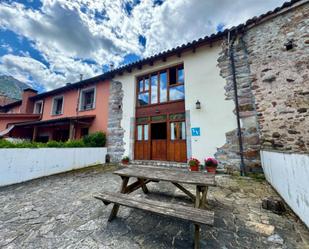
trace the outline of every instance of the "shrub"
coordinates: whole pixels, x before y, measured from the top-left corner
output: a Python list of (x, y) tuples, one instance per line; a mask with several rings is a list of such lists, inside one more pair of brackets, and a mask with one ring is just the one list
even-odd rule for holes
[(90, 134), (84, 137), (83, 140), (84, 143), (86, 147), (104, 147), (106, 143), (106, 137), (105, 133), (101, 132), (96, 132), (91, 134)]
[(106, 143), (106, 135), (102, 132), (95, 132), (97, 133), (90, 134), (83, 138), (84, 139), (76, 140), (70, 140), (66, 142), (56, 141), (52, 140), (47, 142), (48, 143), (34, 142), (28, 141), (16, 142), (12, 142), (5, 139), (0, 139), (0, 148), (54, 148), (66, 148), (87, 147), (104, 147)]
[(21, 141), (23, 142), (13, 143), (15, 149), (16, 148), (38, 148), (39, 146), (39, 144), (34, 142), (26, 141)]
[(0, 139), (0, 148), (13, 148), (16, 146), (14, 144), (4, 139)]
[(59, 148), (64, 147), (64, 143), (60, 141), (56, 141), (53, 140), (49, 141), (46, 143), (46, 147), (55, 148)]
[(83, 141), (84, 140), (68, 140), (70, 141), (65, 142), (64, 146), (68, 148), (84, 147), (85, 147), (85, 145)]

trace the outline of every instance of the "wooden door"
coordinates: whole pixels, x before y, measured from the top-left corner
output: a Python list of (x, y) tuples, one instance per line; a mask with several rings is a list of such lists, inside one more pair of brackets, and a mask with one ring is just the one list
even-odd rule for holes
[(150, 158), (150, 143), (148, 133), (149, 135), (149, 125), (147, 124), (138, 124), (140, 125), (136, 125), (136, 129), (135, 136), (136, 134), (135, 145), (135, 149), (134, 153), (136, 161), (137, 160), (149, 160)]
[(157, 140), (152, 140), (151, 146), (152, 156), (151, 160), (160, 160), (164, 161), (167, 160), (167, 140), (165, 139), (159, 140), (159, 139)]
[(168, 145), (167, 152), (168, 150), (167, 159), (168, 161), (183, 162), (187, 162), (187, 155), (186, 138), (185, 121), (178, 121), (176, 122), (170, 122), (169, 125), (170, 127), (168, 135), (169, 137), (168, 141)]
[(167, 124), (166, 122), (163, 122), (159, 123), (152, 123), (151, 126), (151, 159), (154, 160), (163, 160), (161, 161), (167, 160)]

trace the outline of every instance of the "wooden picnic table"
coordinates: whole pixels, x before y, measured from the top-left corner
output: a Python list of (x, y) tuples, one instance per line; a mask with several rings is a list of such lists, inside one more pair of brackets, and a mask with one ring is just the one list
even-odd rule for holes
[[(117, 216), (120, 204), (121, 205), (132, 207), (167, 215), (173, 214), (174, 217), (182, 218), (194, 222), (195, 230), (194, 238), (195, 242), (195, 248), (199, 248), (200, 224), (213, 224), (213, 212), (203, 212), (199, 209), (206, 209), (206, 202), (208, 187), (211, 186), (215, 186), (215, 176), (211, 174), (207, 174), (200, 172), (185, 171), (180, 169), (169, 169), (149, 167), (131, 166), (120, 170), (115, 171), (114, 174), (118, 175), (122, 178), (122, 182), (120, 190), (120, 194), (107, 193), (103, 193), (99, 196), (96, 196), (97, 199), (101, 199), (105, 204), (114, 203), (111, 213), (108, 220), (110, 221)], [(123, 194), (128, 194), (140, 188), (141, 188), (146, 195), (149, 191), (146, 185), (151, 182), (159, 182), (161, 181), (170, 182), (190, 197), (194, 204), (194, 208), (188, 208), (178, 205), (152, 201), (143, 200), (143, 201), (130, 197), (129, 199), (124, 197)], [(195, 195), (186, 189), (182, 184), (186, 184), (195, 186)], [(138, 179), (129, 185), (128, 186), (129, 181), (132, 177)]]
[[(206, 199), (209, 186), (215, 186), (215, 179), (214, 175), (201, 173), (201, 172), (184, 171), (179, 169), (166, 169), (162, 168), (142, 167), (128, 167), (114, 172), (114, 174), (121, 176), (123, 181), (120, 193), (131, 193), (137, 189), (142, 188), (143, 192), (147, 194), (149, 191), (147, 188), (146, 184), (150, 182), (154, 182), (163, 181), (170, 182), (190, 197), (194, 203), (195, 208), (206, 208)], [(195, 185), (196, 189), (196, 195), (192, 194), (191, 192), (181, 185), (182, 184)], [(115, 204), (113, 209), (111, 213), (110, 219), (116, 216), (120, 205)], [(195, 241), (199, 240), (199, 232), (200, 228), (199, 225), (195, 225)], [(127, 185), (131, 176), (137, 178), (137, 181), (128, 186)]]

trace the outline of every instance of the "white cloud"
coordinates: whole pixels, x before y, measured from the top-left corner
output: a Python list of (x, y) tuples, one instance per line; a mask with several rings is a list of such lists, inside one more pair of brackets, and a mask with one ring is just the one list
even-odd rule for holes
[[(147, 56), (176, 46), (211, 33), (215, 32), (218, 24), (223, 23), (228, 27), (239, 24), (247, 19), (265, 12), (281, 5), (284, 0), (209, 0), (205, 1), (195, 0), (165, 0), (162, 5), (154, 5), (153, 0), (143, 0), (139, 3), (133, 0), (45, 0), (40, 10), (27, 8), (22, 4), (13, 3), (9, 4), (0, 3), (0, 28), (12, 30), (20, 36), (25, 37), (31, 41), (33, 46), (37, 49), (48, 64), (44, 64), (27, 56), (6, 55), (1, 58), (0, 73), (8, 73), (14, 76), (43, 84), (48, 89), (61, 86), (66, 82), (77, 81), (81, 72), (86, 78), (102, 73), (102, 67), (111, 63), (117, 65), (122, 62), (125, 55), (132, 53), (142, 56)], [(144, 48), (139, 42), (139, 35), (146, 37), (146, 47)], [(128, 4), (132, 6), (132, 11), (129, 15), (124, 6)], [(93, 60), (93, 64), (87, 64), (84, 60)]]
[(12, 75), (18, 79), (33, 86), (33, 81), (28, 79), (35, 78), (39, 82), (48, 85), (48, 82), (62, 82), (65, 80), (63, 76), (55, 74), (50, 70), (42, 63), (32, 58), (23, 56), (17, 56), (9, 54), (10, 55), (4, 55), (0, 60), (0, 72), (1, 72), (7, 75)]

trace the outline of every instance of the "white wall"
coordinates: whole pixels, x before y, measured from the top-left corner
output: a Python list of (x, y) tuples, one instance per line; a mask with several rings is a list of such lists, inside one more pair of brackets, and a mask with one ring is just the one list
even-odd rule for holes
[[(200, 127), (201, 135), (200, 137), (191, 137), (192, 155), (202, 161), (206, 157), (213, 156), (217, 149), (225, 144), (226, 140), (225, 133), (236, 128), (236, 117), (233, 113), (233, 109), (235, 108), (234, 102), (225, 100), (225, 92), (224, 87), (226, 84), (225, 80), (220, 75), (220, 71), (217, 65), (217, 60), (222, 47), (218, 44), (211, 47), (205, 47), (201, 48), (192, 56), (187, 56), (184, 61), (185, 77), (185, 102), (186, 110), (190, 110), (190, 118), (191, 128)], [(201, 103), (201, 109), (199, 110), (195, 109), (195, 104), (198, 99)]]
[[(202, 160), (207, 156), (213, 156), (217, 147), (222, 147), (225, 143), (225, 133), (236, 128), (236, 118), (233, 112), (234, 106), (234, 102), (225, 100), (224, 89), (225, 81), (220, 75), (217, 65), (217, 61), (221, 49), (219, 44), (213, 44), (213, 47), (206, 46), (196, 49), (195, 54), (191, 51), (182, 54), (181, 57), (174, 56), (168, 57), (166, 62), (160, 61), (155, 62), (153, 66), (145, 66), (140, 70), (136, 69), (121, 76), (117, 76), (113, 79), (121, 82), (124, 93), (123, 104), (123, 118), (121, 122), (121, 127), (125, 129), (124, 138), (124, 143), (125, 155), (133, 157), (133, 146), (134, 138), (130, 137), (131, 126), (130, 120), (135, 117), (135, 100), (136, 96), (135, 92), (136, 77), (148, 73), (152, 72), (182, 63), (184, 63), (185, 83), (185, 103), (186, 111), (190, 111), (190, 117), (191, 127), (201, 127), (201, 137), (197, 138), (192, 137), (192, 156)], [(202, 105), (202, 110), (195, 110), (195, 104), (198, 98)]]
[(261, 160), (265, 175), (267, 180), (278, 192), (286, 202), (293, 210), (303, 221), (309, 228), (309, 155), (277, 153), (277, 152), (261, 151)]
[(24, 149), (0, 149), (0, 186), (2, 186), (21, 182), (37, 178), (84, 167), (92, 165), (105, 163), (105, 157), (107, 152), (107, 148), (37, 148), (31, 149), (26, 148)]

